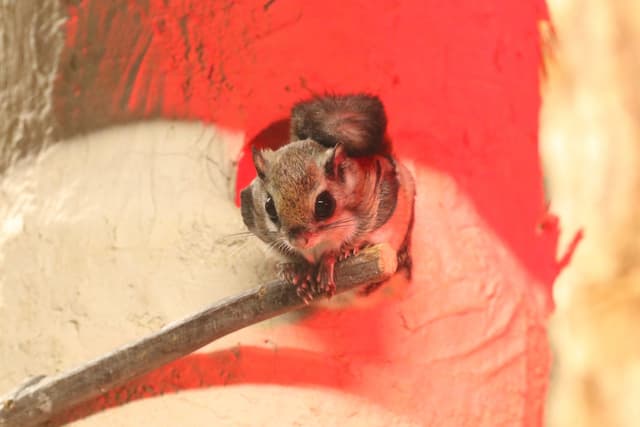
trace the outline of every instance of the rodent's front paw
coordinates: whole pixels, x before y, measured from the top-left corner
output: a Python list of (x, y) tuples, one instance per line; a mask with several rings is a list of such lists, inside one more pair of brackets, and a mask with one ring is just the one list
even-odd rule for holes
[(359, 253), (360, 248), (356, 247), (346, 247), (341, 250), (341, 251), (338, 257), (338, 262), (340, 262), (350, 257), (355, 256)]
[(332, 253), (324, 256), (319, 265), (316, 277), (316, 282), (319, 289), (328, 295), (326, 297), (330, 298), (336, 293), (335, 274), (335, 265), (340, 256)]
[(313, 266), (299, 263), (281, 263), (279, 266), (279, 274), (282, 279), (292, 284), (296, 287), (296, 291), (298, 295), (307, 306), (313, 299), (312, 290), (315, 285), (315, 275)]
[(318, 266), (318, 270), (315, 278), (318, 289), (326, 293), (329, 298), (336, 294), (335, 271), (335, 264), (358, 254), (361, 247), (353, 246), (345, 246), (338, 252), (329, 253), (324, 255)]

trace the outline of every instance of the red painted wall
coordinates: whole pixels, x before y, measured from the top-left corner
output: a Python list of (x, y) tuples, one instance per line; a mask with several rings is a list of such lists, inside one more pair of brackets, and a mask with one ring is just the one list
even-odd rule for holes
[[(547, 226), (537, 142), (538, 130), (540, 53), (537, 22), (547, 17), (543, 0), (431, 1), (309, 1), (277, 0), (269, 2), (177, 1), (160, 0), (103, 2), (93, 0), (70, 5), (66, 41), (56, 93), (58, 118), (66, 133), (81, 132), (123, 121), (156, 117), (197, 119), (245, 131), (249, 142), (270, 124), (287, 116), (291, 103), (316, 91), (369, 91), (381, 95), (389, 115), (389, 133), (400, 156), (414, 160), (417, 170), (435, 170), (452, 180), (419, 179), (418, 228), (414, 249), (418, 267), (410, 299), (392, 302), (372, 310), (318, 313), (305, 321), (303, 326), (315, 331), (368, 376), (365, 380), (347, 381), (330, 366), (292, 348), (290, 354), (276, 356), (258, 348), (245, 349), (247, 357), (235, 362), (208, 360), (210, 373), (192, 380), (201, 386), (222, 384), (216, 364), (233, 371), (239, 382), (326, 385), (365, 396), (425, 424), (461, 426), (540, 425), (550, 359), (544, 325), (550, 306), (550, 287), (559, 267), (554, 258), (558, 230)], [(431, 328), (426, 318), (436, 314), (440, 297), (443, 303), (467, 307)], [(163, 374), (202, 361), (195, 355), (143, 380), (162, 390)], [(478, 216), (481, 231), (497, 240), (462, 238), (466, 220)], [(268, 374), (273, 363), (303, 367), (310, 359), (312, 368), (328, 374), (317, 377), (297, 369)], [(238, 186), (245, 186), (254, 174), (246, 155), (239, 166)], [(397, 393), (388, 387), (402, 378), (412, 382), (408, 393)], [(495, 293), (484, 296), (473, 286), (491, 282)], [(468, 200), (475, 212), (468, 212), (459, 200)], [(466, 311), (475, 301), (480, 305), (476, 314)], [(101, 405), (117, 404), (114, 394)], [(187, 374), (181, 387), (191, 388)], [(453, 241), (463, 246), (450, 253)]]

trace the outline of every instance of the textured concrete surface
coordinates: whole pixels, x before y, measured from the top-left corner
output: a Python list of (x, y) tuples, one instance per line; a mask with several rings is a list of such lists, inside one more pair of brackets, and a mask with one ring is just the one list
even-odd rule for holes
[[(412, 284), (398, 280), (367, 299), (352, 300), (249, 329), (77, 409), (66, 419), (80, 419), (79, 425), (199, 425), (210, 422), (227, 425), (311, 425), (351, 425), (540, 426), (550, 360), (545, 327), (551, 305), (550, 288), (559, 268), (555, 260), (556, 228), (547, 225), (537, 151), (539, 97), (537, 20), (546, 18), (540, 1), (348, 3), (154, 1), (102, 1), (67, 2), (63, 48), (51, 100), (61, 142), (38, 156), (14, 163), (3, 179), (1, 258), (2, 329), (0, 387), (2, 392), (27, 374), (51, 373), (113, 348), (256, 280), (266, 261), (251, 241), (230, 244), (222, 238), (240, 227), (234, 191), (252, 177), (240, 139), (247, 142), (285, 115), (292, 102), (314, 91), (375, 91), (386, 102), (396, 153), (410, 164), (418, 185), (413, 253), (416, 267)], [(158, 117), (211, 122), (215, 127), (146, 121)]]
[(31, 151), (36, 151), (52, 140), (57, 127), (54, 116), (52, 92), (64, 39), (63, 25), (65, 20), (65, 11), (58, 0), (26, 1), (1, 0), (0, 6), (0, 75), (0, 172), (4, 170), (12, 161)]

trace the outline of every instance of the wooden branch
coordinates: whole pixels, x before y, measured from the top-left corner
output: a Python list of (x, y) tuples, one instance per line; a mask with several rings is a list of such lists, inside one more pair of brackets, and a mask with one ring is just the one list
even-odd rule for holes
[[(199, 313), (169, 325), (147, 337), (70, 371), (48, 378), (31, 380), (0, 400), (0, 427), (12, 426), (28, 427), (38, 425), (82, 402), (86, 401), (192, 352), (221, 337), (245, 327), (304, 306), (292, 285), (284, 281), (277, 280), (220, 301)], [(336, 265), (335, 276), (338, 294), (362, 285), (379, 282), (388, 279), (397, 269), (396, 253), (388, 245), (378, 245), (362, 250), (359, 254)]]

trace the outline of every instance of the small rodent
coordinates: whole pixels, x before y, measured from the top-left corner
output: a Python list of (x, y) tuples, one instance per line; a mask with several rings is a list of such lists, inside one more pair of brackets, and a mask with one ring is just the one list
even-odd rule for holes
[(408, 170), (393, 157), (386, 135), (387, 117), (380, 98), (370, 95), (356, 94), (318, 96), (293, 106), (291, 119), (290, 142), (276, 150), (253, 150), (253, 161), (258, 175), (241, 193), (241, 211), (244, 223), (252, 233), (292, 261), (284, 265), (283, 276), (298, 287), (298, 293), (308, 303), (310, 287), (325, 291), (330, 298), (335, 292), (333, 268), (336, 261), (354, 254), (364, 246), (386, 242), (398, 253), (399, 267), (404, 267), (410, 275), (409, 239), (412, 226), (415, 189), (414, 181)]

